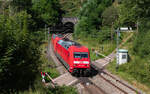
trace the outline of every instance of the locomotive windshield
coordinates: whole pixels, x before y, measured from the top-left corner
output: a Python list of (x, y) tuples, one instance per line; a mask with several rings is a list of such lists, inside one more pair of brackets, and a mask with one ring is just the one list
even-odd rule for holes
[(74, 52), (74, 58), (88, 58), (88, 53), (86, 52)]

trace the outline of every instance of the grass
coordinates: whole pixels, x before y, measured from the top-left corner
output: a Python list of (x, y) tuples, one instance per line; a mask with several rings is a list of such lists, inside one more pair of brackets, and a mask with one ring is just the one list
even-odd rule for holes
[(106, 42), (102, 44), (99, 44), (92, 41), (94, 40), (78, 40), (76, 41), (83, 45), (89, 48), (91, 53), (90, 54), (92, 60), (99, 59), (100, 58), (104, 58), (104, 57), (100, 55), (99, 55), (97, 58), (95, 53), (90, 50), (93, 49), (97, 51), (99, 52), (97, 53), (100, 53), (106, 56), (113, 52), (116, 47), (116, 45), (113, 41), (112, 43), (110, 42)]
[(114, 74), (115, 74), (120, 77), (124, 79), (125, 80), (126, 80), (131, 83), (134, 79), (135, 80), (131, 75), (125, 72), (124, 72), (117, 70), (116, 69), (116, 60), (114, 60), (114, 61), (108, 64), (106, 68), (108, 70)]
[[(150, 86), (145, 84), (141, 82), (136, 79), (138, 77), (132, 77), (134, 76), (129, 73), (130, 72), (124, 71), (122, 71), (122, 66), (127, 67), (128, 67), (128, 65), (129, 63), (133, 63), (136, 58), (136, 56), (132, 53), (133, 43), (134, 38), (130, 38), (126, 43), (121, 46), (121, 48), (126, 49), (130, 52), (128, 52), (130, 57), (130, 62), (126, 63), (128, 64), (125, 64), (121, 65), (118, 71), (116, 71), (116, 60), (115, 60), (107, 65), (106, 69), (110, 71), (112, 73), (116, 75), (122, 79), (126, 80), (127, 81), (134, 86), (140, 89), (141, 90), (143, 90), (146, 94), (150, 94)], [(123, 37), (127, 37), (129, 35), (126, 34), (127, 35), (123, 35)], [(139, 62), (144, 60), (141, 60), (137, 62)], [(124, 34), (126, 33), (122, 33)]]
[(52, 87), (45, 88), (41, 86), (42, 87), (38, 86), (39, 87), (35, 89), (37, 90), (28, 89), (30, 90), (23, 92), (18, 93), (21, 94), (77, 94), (76, 88), (75, 88), (71, 86), (70, 87), (66, 86), (60, 86), (62, 87), (57, 86), (56, 88), (50, 88)]
[[(146, 94), (150, 94), (150, 87), (136, 80), (136, 78), (135, 78), (131, 75), (125, 71), (122, 71), (118, 69), (118, 72), (116, 69), (116, 60), (114, 60), (114, 61), (108, 64), (106, 68), (106, 69), (110, 71), (111, 73), (116, 75), (122, 79), (126, 80), (128, 82), (135, 87), (136, 87), (141, 90), (145, 92)], [(131, 61), (130, 63), (132, 63)]]
[(53, 78), (55, 78), (59, 76), (60, 75), (58, 71), (56, 70), (55, 65), (55, 64), (51, 58), (49, 57), (50, 58), (49, 61), (47, 57), (46, 59), (46, 54), (47, 56), (46, 52), (45, 54), (46, 50), (47, 43), (46, 43), (42, 45), (41, 46), (41, 50), (42, 52), (41, 59), (43, 62), (42, 66), (41, 67), (42, 72), (46, 72)]
[(92, 61), (94, 61), (101, 58), (105, 58), (104, 57), (98, 54), (96, 55), (97, 54), (90, 49), (90, 57)]
[[(150, 85), (144, 84), (146, 83), (142, 83), (142, 81), (137, 80), (137, 78), (138, 77), (131, 75), (131, 73), (125, 70), (125, 71), (124, 72), (121, 68), (125, 67), (126, 70), (126, 67), (128, 67), (128, 64), (133, 63), (136, 58), (136, 57), (132, 52), (134, 37), (130, 35), (134, 34), (134, 32), (130, 32), (126, 33), (125, 32), (121, 32), (120, 41), (119, 40), (120, 44), (123, 42), (125, 42), (118, 48), (123, 49), (127, 49), (130, 57), (130, 62), (126, 64), (120, 66), (118, 71), (116, 71), (116, 60), (115, 60), (111, 63), (106, 66), (106, 70), (107, 68), (108, 70), (122, 79), (123, 79), (127, 81), (134, 86), (140, 89), (141, 90), (143, 90), (146, 94), (150, 94)], [(106, 42), (102, 44), (97, 44), (99, 43), (94, 42), (94, 40), (89, 40), (87, 37), (85, 40), (81, 39), (76, 41), (86, 46), (90, 49), (94, 49), (105, 55), (109, 55), (112, 51), (114, 51), (116, 47), (116, 43)], [(94, 57), (96, 56), (94, 55), (94, 56), (91, 55), (92, 60), (98, 59)], [(143, 62), (143, 60), (137, 60), (137, 62)], [(103, 52), (102, 49), (102, 45), (103, 47)], [(138, 73), (137, 76), (139, 75)], [(91, 53), (93, 54), (95, 53)], [(132, 37), (129, 37), (130, 36)], [(129, 40), (126, 40), (127, 39)], [(130, 71), (130, 68), (129, 69)]]
[[(100, 55), (98, 56), (96, 56), (95, 52), (92, 51), (93, 49), (97, 51), (105, 56), (109, 55), (110, 54), (114, 51), (115, 51), (116, 45), (116, 41), (106, 41), (101, 44), (100, 45), (97, 41), (96, 43), (94, 39), (87, 38), (85, 39), (80, 39), (76, 40), (77, 42), (89, 48), (90, 50), (91, 61), (92, 60), (96, 60), (97, 59), (104, 58), (104, 57)], [(121, 32), (121, 35), (119, 39), (119, 41), (120, 45), (123, 41), (124, 42), (125, 39), (132, 34), (134, 34), (132, 32), (124, 33), (126, 32)], [(132, 44), (128, 41), (133, 41), (130, 39), (128, 40), (122, 45), (121, 45), (120, 49), (128, 49), (130, 47), (130, 49), (133, 47), (129, 46), (130, 45)], [(131, 53), (130, 51), (128, 52)]]

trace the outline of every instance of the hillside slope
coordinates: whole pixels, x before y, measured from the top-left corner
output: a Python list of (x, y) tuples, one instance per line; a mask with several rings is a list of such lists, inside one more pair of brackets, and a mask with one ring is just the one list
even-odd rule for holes
[(76, 17), (78, 14), (82, 5), (86, 0), (60, 0), (60, 4), (62, 5), (62, 8), (65, 12), (64, 17)]

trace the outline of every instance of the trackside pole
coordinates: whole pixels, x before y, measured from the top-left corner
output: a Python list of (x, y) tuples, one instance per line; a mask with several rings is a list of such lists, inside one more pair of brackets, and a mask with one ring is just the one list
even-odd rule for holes
[(50, 37), (49, 39), (50, 35), (50, 28), (48, 26), (48, 46), (49, 44), (50, 39), (49, 41)]
[(118, 70), (119, 66), (119, 51), (118, 53), (119, 49), (119, 27), (117, 30), (117, 43), (116, 56), (116, 72)]
[(52, 83), (52, 87), (55, 88), (55, 84), (56, 85), (52, 78), (46, 73), (44, 72), (42, 73), (41, 71), (42, 81), (44, 84), (45, 85), (46, 85), (45, 78), (45, 76), (49, 76), (48, 77)]
[(51, 77), (46, 73), (46, 74), (51, 81), (52, 83), (52, 87), (55, 88), (55, 83)]

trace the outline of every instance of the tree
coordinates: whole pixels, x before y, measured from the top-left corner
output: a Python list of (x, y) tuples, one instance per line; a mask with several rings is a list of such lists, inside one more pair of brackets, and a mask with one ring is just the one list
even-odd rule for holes
[[(36, 77), (36, 73), (38, 72), (38, 67), (40, 63), (40, 53), (38, 48), (39, 44), (38, 46), (33, 40), (31, 32), (30, 34), (29, 34), (27, 21), (30, 16), (25, 12), (20, 12), (22, 13), (18, 13), (14, 16), (10, 17), (5, 17), (5, 23), (4, 24), (2, 29), (0, 25), (0, 29), (1, 31), (0, 34), (0, 85), (0, 93), (5, 93), (7, 94), (11, 92), (12, 93), (18, 92), (20, 90), (24, 90), (29, 88), (29, 86), (32, 86)], [(0, 20), (4, 18), (3, 16), (0, 16), (1, 17)], [(19, 25), (18, 23), (18, 20), (21, 21)], [(21, 28), (17, 28), (20, 27), (21, 25)]]
[(16, 8), (18, 12), (19, 10), (19, 12), (23, 10), (27, 10), (25, 11), (30, 12), (30, 10), (32, 6), (32, 0), (12, 0), (11, 3), (11, 4), (15, 10)]
[(92, 38), (94, 38), (95, 35), (99, 34), (98, 32), (102, 27), (102, 14), (103, 12), (106, 8), (107, 7), (111, 5), (111, 1), (109, 0), (88, 0), (83, 6), (79, 14), (79, 21), (76, 26), (75, 29), (75, 35), (73, 36), (80, 36), (80, 38), (87, 38), (88, 36)]
[(33, 13), (33, 17), (37, 24), (36, 23), (37, 27), (43, 27), (45, 24), (50, 25), (54, 25), (58, 22), (59, 22), (61, 18), (62, 12), (60, 8), (60, 5), (58, 0), (33, 0), (32, 4), (33, 3), (32, 9)]
[(27, 22), (31, 25), (29, 25), (30, 30), (35, 31), (40, 28), (43, 28), (45, 25), (46, 24), (50, 26), (50, 25), (54, 25), (60, 21), (62, 16), (62, 11), (58, 0), (14, 0), (12, 1), (11, 2), (11, 6), (13, 10), (13, 12), (15, 12), (26, 11), (29, 15), (30, 13), (31, 17), (29, 21)]
[(132, 25), (134, 22), (134, 25), (137, 21), (138, 20), (145, 18), (150, 17), (150, 5), (149, 7), (150, 1), (148, 0), (123, 0), (123, 1), (120, 7), (120, 14), (119, 18), (120, 24), (125, 24), (129, 25), (127, 24)]
[(148, 18), (143, 19), (140, 23), (139, 30), (139, 32), (136, 36), (136, 38), (134, 42), (133, 48), (133, 52), (137, 55), (143, 58), (145, 58), (149, 56), (150, 56), (150, 47), (149, 49), (150, 41), (149, 42), (150, 34), (150, 22), (148, 22), (150, 19)]
[(118, 16), (118, 10), (113, 6), (111, 6), (106, 9), (105, 10), (102, 15), (102, 19), (103, 17), (102, 21), (102, 25), (105, 26), (110, 26), (115, 23), (118, 18), (119, 14)]

